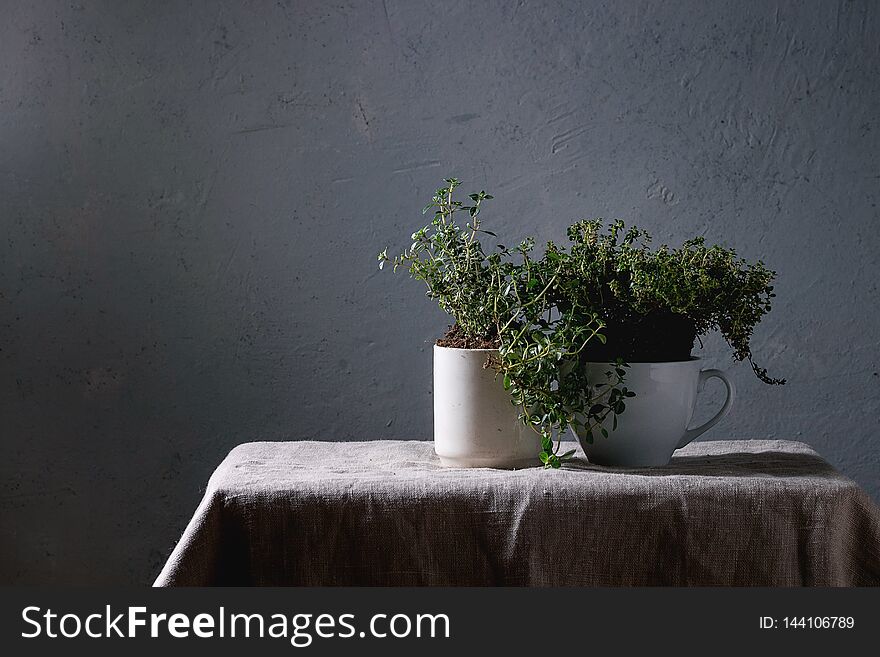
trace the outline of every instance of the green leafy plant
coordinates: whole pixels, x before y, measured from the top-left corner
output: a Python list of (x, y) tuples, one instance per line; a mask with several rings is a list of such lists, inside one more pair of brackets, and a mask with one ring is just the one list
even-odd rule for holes
[(605, 341), (586, 350), (585, 357), (594, 361), (622, 358), (630, 362), (681, 360), (689, 358), (695, 338), (718, 330), (731, 347), (736, 361), (748, 360), (758, 378), (768, 384), (785, 384), (784, 379), (772, 378), (753, 361), (750, 343), (754, 328), (771, 309), (775, 273), (760, 262), (750, 263), (737, 257), (735, 250), (706, 244), (703, 238), (690, 239), (676, 249), (665, 245), (651, 249), (651, 236), (635, 227), (627, 229), (622, 221), (612, 222), (603, 233), (601, 220), (575, 222), (567, 231), (571, 245), (568, 253), (551, 243), (547, 253), (557, 253), (564, 265), (554, 301), (561, 309), (589, 308), (604, 324)]
[[(454, 198), (454, 192), (461, 182), (451, 177), (446, 180), (447, 186), (438, 189), (431, 202), (424, 208), (423, 213), (434, 210), (432, 222), (413, 233), (410, 247), (391, 260), (385, 248), (378, 256), (380, 270), (390, 260), (395, 270), (406, 266), (411, 277), (424, 282), (427, 288), (427, 296), (437, 301), (440, 307), (455, 319), (452, 336), (461, 340), (464, 349), (487, 345), (497, 346), (502, 326), (515, 311), (512, 305), (513, 297), (507, 292), (516, 267), (503, 257), (509, 252), (502, 247), (486, 255), (479, 235), (496, 237), (495, 233), (483, 228), (479, 217), (482, 203), (494, 197), (483, 192), (470, 195), (471, 205), (466, 205)], [(518, 249), (522, 254), (530, 251), (534, 243), (523, 242)], [(467, 222), (463, 227), (456, 220), (457, 213), (466, 213)]]
[[(542, 436), (541, 460), (546, 466), (557, 468), (572, 456), (572, 452), (560, 453), (560, 437), (570, 424), (598, 428), (609, 414), (615, 417), (625, 409), (625, 397), (633, 395), (622, 385), (626, 364), (619, 360), (610, 371), (607, 382), (587, 382), (582, 368), (575, 366), (588, 343), (603, 340), (601, 319), (576, 299), (566, 297), (565, 308), (558, 307), (559, 288), (570, 263), (558, 249), (550, 249), (540, 258), (533, 258), (534, 239), (525, 239), (512, 249), (497, 243), (497, 235), (481, 225), (482, 204), (493, 197), (483, 191), (469, 195), (469, 203), (457, 200), (454, 193), (461, 181), (451, 178), (437, 191), (422, 213), (434, 212), (430, 223), (412, 234), (410, 247), (392, 259), (384, 249), (378, 256), (380, 269), (390, 261), (395, 271), (404, 266), (412, 278), (425, 282), (427, 295), (456, 321), (439, 345), (466, 348), (498, 348), (498, 356), (486, 364), (496, 369), (511, 397), (511, 402), (521, 408), (521, 420)], [(492, 237), (494, 246), (487, 251), (481, 240)], [(457, 219), (466, 216), (464, 225)]]
[[(512, 249), (497, 243), (497, 235), (482, 226), (482, 205), (493, 197), (483, 191), (469, 195), (469, 203), (454, 198), (459, 181), (450, 177), (422, 212), (434, 211), (431, 222), (411, 235), (411, 246), (392, 259), (385, 250), (379, 254), (379, 267), (391, 261), (395, 270), (404, 266), (412, 277), (425, 283), (428, 295), (455, 320), (439, 345), (466, 348), (496, 348), (499, 354), (485, 364), (495, 368), (525, 424), (541, 435), (541, 461), (548, 467), (560, 467), (573, 453), (560, 453), (560, 436), (571, 425), (590, 440), (595, 432), (607, 437), (606, 421), (610, 416), (612, 431), (633, 392), (624, 385), (628, 363), (683, 360), (689, 358), (696, 338), (718, 330), (731, 346), (735, 360), (748, 360), (758, 378), (769, 384), (783, 384), (785, 380), (772, 378), (753, 361), (750, 344), (753, 330), (772, 306), (774, 273), (760, 262), (749, 263), (737, 257), (733, 250), (705, 244), (702, 238), (691, 239), (678, 248), (651, 248), (649, 234), (613, 221), (603, 233), (602, 220), (580, 221), (568, 228), (569, 250), (550, 242), (541, 258), (534, 257), (535, 240), (528, 238)], [(587, 362), (609, 362), (604, 381), (589, 381), (583, 364)], [(493, 246), (487, 250), (482, 241), (492, 237)]]

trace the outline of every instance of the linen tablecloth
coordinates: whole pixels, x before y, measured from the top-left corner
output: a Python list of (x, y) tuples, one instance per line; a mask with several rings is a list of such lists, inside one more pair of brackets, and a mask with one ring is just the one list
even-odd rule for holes
[(234, 448), (211, 477), (204, 498), (154, 585), (471, 585), (590, 586), (673, 585), (847, 586), (880, 584), (880, 512), (868, 495), (804, 444), (785, 441), (723, 441), (694, 443), (677, 452), (671, 464), (661, 468), (619, 469), (594, 466), (581, 458), (559, 470), (446, 469), (440, 466), (430, 441), (337, 442), (251, 442)]

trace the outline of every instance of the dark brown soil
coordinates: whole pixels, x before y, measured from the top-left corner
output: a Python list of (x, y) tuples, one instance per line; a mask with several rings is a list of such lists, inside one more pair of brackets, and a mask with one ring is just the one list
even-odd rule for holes
[[(690, 359), (696, 334), (693, 322), (685, 317), (671, 313), (657, 313), (643, 316), (629, 317), (624, 320), (605, 319), (607, 325), (603, 331), (607, 341), (604, 345), (594, 338), (585, 350), (582, 359), (593, 362), (614, 362), (618, 357), (629, 363), (682, 361)], [(451, 325), (443, 337), (436, 341), (437, 346), (464, 349), (496, 349), (500, 346), (497, 338), (473, 338), (465, 335), (458, 325)]]
[(585, 350), (585, 360), (593, 362), (613, 362), (619, 357), (628, 363), (681, 361), (690, 359), (696, 334), (693, 322), (688, 317), (666, 312), (628, 318), (624, 321), (611, 319), (606, 320), (607, 325), (603, 332), (606, 338), (604, 346), (597, 340), (592, 340)]
[(499, 345), (498, 339), (482, 338), (472, 338), (464, 334), (458, 325), (452, 325), (448, 329), (445, 335), (436, 341), (437, 345), (443, 347), (466, 349), (497, 349)]

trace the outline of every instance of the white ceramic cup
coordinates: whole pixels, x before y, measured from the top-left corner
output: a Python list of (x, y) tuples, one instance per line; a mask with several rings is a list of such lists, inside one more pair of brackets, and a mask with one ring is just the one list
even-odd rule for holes
[(513, 405), (500, 377), (492, 367), (485, 367), (489, 356), (497, 356), (497, 349), (460, 349), (435, 346), (433, 379), (434, 423), (435, 451), (444, 467), (475, 467), (518, 468), (539, 464), (540, 440), (538, 434), (519, 420), (519, 409)]
[[(735, 386), (722, 370), (701, 368), (701, 359), (694, 358), (686, 361), (654, 363), (632, 363), (627, 367), (624, 385), (636, 395), (625, 399), (626, 410), (618, 417), (617, 429), (612, 431), (612, 420), (610, 416), (602, 423), (609, 435), (606, 439), (599, 430), (593, 430), (593, 442), (589, 443), (583, 430), (575, 432), (590, 462), (600, 465), (628, 467), (659, 466), (668, 464), (674, 451), (686, 445), (714, 426), (729, 412), (735, 397)], [(698, 393), (709, 378), (718, 378), (726, 385), (727, 396), (723, 406), (711, 419), (695, 428), (687, 428), (692, 419)], [(605, 374), (610, 368), (607, 363), (588, 363), (588, 374), (590, 382), (601, 382), (607, 380)]]

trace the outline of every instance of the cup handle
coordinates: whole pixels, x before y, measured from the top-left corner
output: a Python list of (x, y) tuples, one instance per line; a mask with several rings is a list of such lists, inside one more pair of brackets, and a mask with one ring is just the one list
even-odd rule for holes
[(683, 447), (708, 430), (718, 423), (729, 412), (735, 398), (736, 390), (733, 383), (723, 371), (716, 369), (708, 369), (700, 371), (698, 382), (698, 391), (702, 390), (706, 381), (712, 378), (719, 378), (724, 384), (727, 391), (727, 396), (723, 406), (712, 418), (696, 428), (688, 429), (676, 448), (678, 449)]

